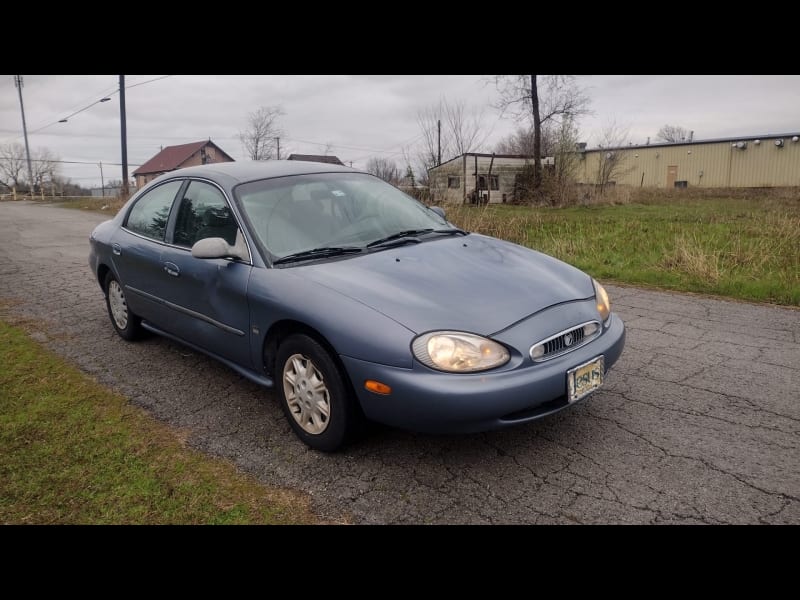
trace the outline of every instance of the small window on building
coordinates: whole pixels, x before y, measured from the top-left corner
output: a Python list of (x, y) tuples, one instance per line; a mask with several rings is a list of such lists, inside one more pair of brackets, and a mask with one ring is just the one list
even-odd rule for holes
[[(491, 190), (495, 191), (499, 190), (499, 179), (498, 175), (491, 175), (490, 180)], [(486, 181), (487, 175), (478, 175), (478, 188), (481, 190), (487, 190)]]
[(448, 176), (448, 188), (460, 188), (460, 177), (458, 176)]

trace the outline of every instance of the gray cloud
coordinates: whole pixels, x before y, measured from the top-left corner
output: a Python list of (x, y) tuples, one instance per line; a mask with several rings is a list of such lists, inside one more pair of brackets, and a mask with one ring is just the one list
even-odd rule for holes
[[(131, 163), (143, 163), (164, 146), (210, 138), (237, 160), (243, 157), (236, 133), (245, 126), (247, 113), (262, 105), (280, 104), (284, 108), (282, 149), (304, 153), (317, 153), (330, 141), (337, 156), (360, 167), (379, 149), (401, 162), (401, 146), (419, 134), (416, 118), (417, 111), (444, 96), (465, 101), (476, 110), (486, 106), (487, 125), (493, 129), (484, 149), (489, 151), (516, 123), (502, 118), (489, 105), (497, 101), (495, 86), (480, 76), (427, 75), (423, 76), (335, 76), (327, 75), (273, 76), (175, 76), (136, 87), (129, 87), (158, 76), (127, 76), (128, 157)], [(582, 138), (595, 145), (605, 122), (612, 118), (630, 130), (630, 141), (641, 144), (667, 122), (694, 130), (696, 139), (800, 130), (800, 76), (594, 76), (577, 77), (589, 94), (594, 114), (581, 120)], [(25, 76), (24, 95), (31, 147), (47, 147), (66, 160), (120, 162), (118, 94), (111, 95), (112, 101), (98, 104), (64, 122), (46, 126), (117, 89), (116, 75), (71, 76)], [(0, 76), (0, 143), (22, 140), (19, 107), (12, 75)], [(99, 169), (93, 165), (62, 165), (61, 173), (85, 185), (99, 185)], [(119, 167), (104, 167), (106, 178), (120, 178)]]

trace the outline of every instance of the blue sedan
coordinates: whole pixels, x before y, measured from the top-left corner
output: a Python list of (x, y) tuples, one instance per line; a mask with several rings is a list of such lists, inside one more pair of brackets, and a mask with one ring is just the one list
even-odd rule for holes
[(460, 230), (449, 223), (440, 207), (428, 208), (377, 177), (345, 167), (307, 162), (272, 161), (212, 164), (165, 173), (133, 196), (113, 219), (100, 225), (91, 233), (89, 263), (105, 296), (111, 323), (122, 339), (134, 340), (146, 329), (212, 356), (253, 381), (275, 389), (289, 423), (302, 441), (320, 451), (334, 451), (349, 442), (365, 420), (425, 432), (474, 432), (525, 423), (568, 407), (599, 389), (624, 348), (625, 329), (602, 286), (585, 273), (554, 258), (508, 242)]

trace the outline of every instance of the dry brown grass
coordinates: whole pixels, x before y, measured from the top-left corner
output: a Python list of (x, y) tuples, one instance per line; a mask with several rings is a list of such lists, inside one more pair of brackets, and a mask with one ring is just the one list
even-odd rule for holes
[(708, 249), (700, 239), (694, 234), (681, 234), (676, 236), (671, 248), (660, 261), (659, 266), (668, 271), (679, 271), (715, 284), (719, 281), (722, 274), (720, 265), (721, 261), (721, 251)]
[(75, 208), (97, 212), (106, 213), (111, 219), (120, 210), (127, 200), (120, 197), (115, 198), (105, 197), (87, 197), (83, 198), (72, 198), (63, 200), (48, 198), (44, 199), (46, 203), (56, 203), (58, 206), (66, 208)]

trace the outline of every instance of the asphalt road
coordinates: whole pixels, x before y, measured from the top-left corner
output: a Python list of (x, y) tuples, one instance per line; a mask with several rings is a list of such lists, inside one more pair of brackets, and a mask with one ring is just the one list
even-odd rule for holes
[(88, 234), (104, 215), (19, 202), (0, 202), (0, 311), (9, 321), (26, 323), (34, 337), (93, 377), (184, 432), (193, 446), (228, 459), (267, 484), (295, 488), (309, 493), (318, 513), (329, 520), (367, 523), (800, 523), (800, 311), (608, 285), (613, 305), (628, 327), (627, 346), (603, 390), (576, 407), (532, 424), (500, 432), (450, 437), (421, 435), (381, 428), (343, 454), (327, 455), (310, 451), (294, 437), (272, 393), (251, 383), (215, 361), (157, 336), (132, 345), (118, 338), (108, 320), (102, 294), (87, 266)]

